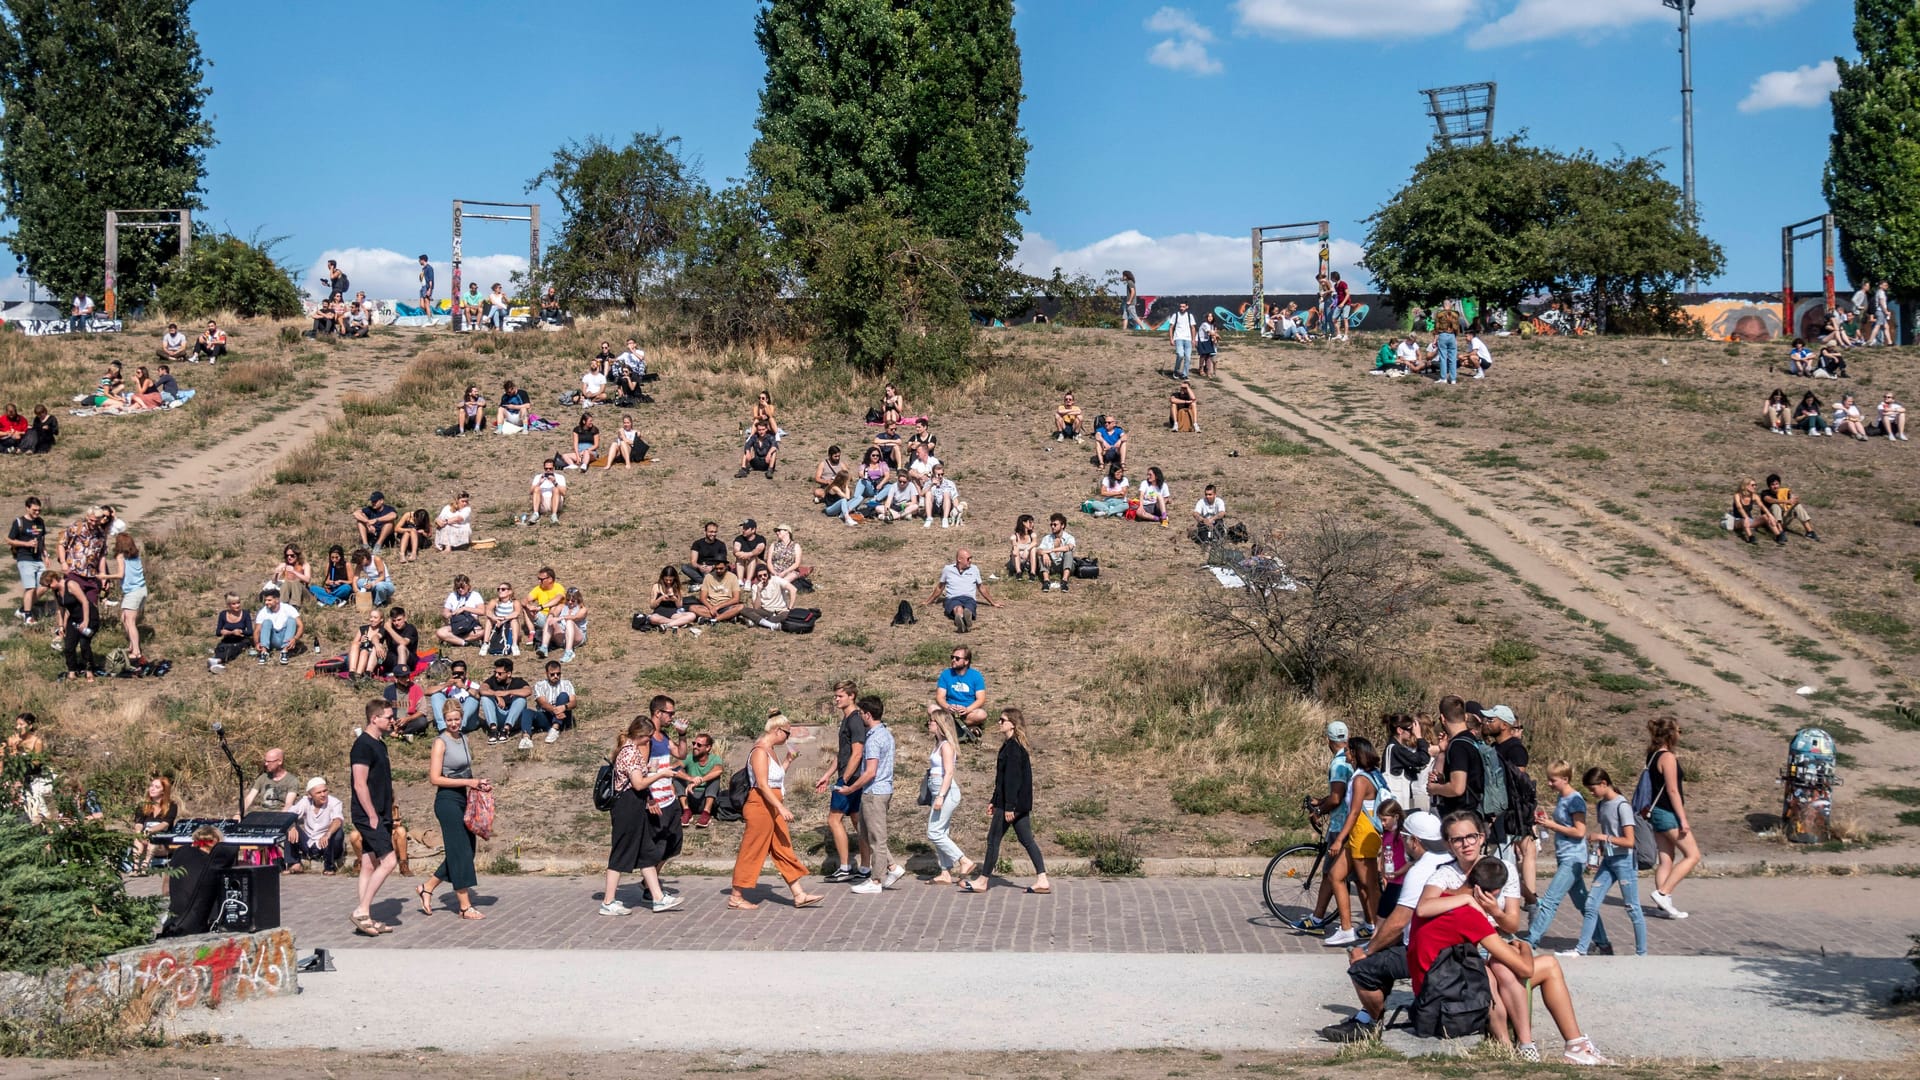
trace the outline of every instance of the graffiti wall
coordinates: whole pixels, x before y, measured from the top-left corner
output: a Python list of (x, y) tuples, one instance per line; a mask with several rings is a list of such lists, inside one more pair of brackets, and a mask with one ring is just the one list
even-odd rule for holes
[[(1797, 337), (1813, 341), (1823, 336), (1827, 310), (1824, 294), (1795, 299), (1792, 328), (1783, 328), (1781, 320), (1782, 310), (1779, 296), (1718, 297), (1681, 305), (1684, 311), (1700, 322), (1708, 339), (1728, 341), (1758, 342)], [(1851, 313), (1853, 306), (1848, 297), (1836, 297), (1836, 307)], [(1895, 325), (1899, 323), (1898, 304), (1893, 306)], [(1863, 324), (1858, 329), (1863, 336), (1868, 328)]]
[(9, 1006), (28, 1006), (36, 999), (57, 1007), (65, 1018), (117, 1007), (124, 1022), (135, 1027), (193, 1009), (210, 1009), (255, 998), (297, 993), (298, 989), (293, 932), (283, 928), (247, 935), (206, 935), (160, 942), (144, 948), (117, 953), (98, 962), (48, 974), (38, 981), (40, 993), (30, 993), (17, 984), (8, 990)]

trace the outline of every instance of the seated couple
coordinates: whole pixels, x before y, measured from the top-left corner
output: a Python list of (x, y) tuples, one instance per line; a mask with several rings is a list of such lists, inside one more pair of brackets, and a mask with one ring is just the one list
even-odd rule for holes
[[(1015, 579), (1030, 577), (1041, 582), (1045, 590), (1067, 590), (1072, 577), (1077, 548), (1076, 538), (1067, 529), (1064, 515), (1055, 513), (1050, 516), (1049, 530), (1035, 539), (1035, 520), (1032, 515), (1022, 514), (1017, 520), (1010, 542), (1009, 573)], [(1058, 580), (1049, 580), (1057, 572)]]

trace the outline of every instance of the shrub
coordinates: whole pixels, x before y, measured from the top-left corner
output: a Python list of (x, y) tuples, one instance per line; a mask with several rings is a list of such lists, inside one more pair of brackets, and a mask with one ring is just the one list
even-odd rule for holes
[(226, 310), (245, 317), (293, 318), (302, 314), (302, 302), (291, 273), (276, 262), (270, 251), (278, 240), (261, 243), (245, 241), (228, 233), (199, 233), (188, 253), (169, 262), (155, 296), (160, 308), (179, 318), (201, 318)]
[(91, 961), (119, 950), (153, 941), (161, 903), (159, 899), (130, 897), (122, 883), (117, 864), (126, 847), (126, 838), (94, 825), (36, 825), (10, 815), (0, 820), (0, 969), (36, 973), (52, 967)]
[(1141, 875), (1143, 863), (1138, 842), (1129, 837), (1104, 834), (1094, 837), (1089, 855), (1092, 869), (1099, 875), (1112, 877)]
[(812, 234), (807, 312), (814, 326), (816, 351), (827, 361), (844, 362), (871, 374), (887, 373), (943, 384), (955, 384), (981, 366), (985, 358), (975, 351), (970, 317), (962, 296), (960, 279), (950, 264), (949, 246), (879, 200), (873, 200), (830, 218)]

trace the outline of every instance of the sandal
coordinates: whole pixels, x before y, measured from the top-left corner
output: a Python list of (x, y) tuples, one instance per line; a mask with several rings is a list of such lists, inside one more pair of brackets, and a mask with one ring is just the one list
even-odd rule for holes
[(416, 888), (416, 894), (419, 901), (420, 911), (423, 916), (432, 916), (434, 913), (432, 905), (432, 897), (426, 885), (423, 884)]
[(817, 906), (822, 902), (824, 898), (823, 894), (811, 894), (803, 897), (795, 897), (794, 904), (794, 908), (805, 908)]
[(1028, 886), (1024, 891), (1029, 894), (1050, 894), (1052, 891), (1050, 885), (1045, 887)]
[(757, 910), (759, 904), (737, 897), (729, 897), (726, 907), (732, 910)]
[(945, 884), (949, 885), (954, 884), (956, 880), (949, 874), (944, 873), (926, 881), (926, 884)]
[(369, 916), (355, 914), (350, 916), (350, 921), (354, 927), (356, 932), (364, 936), (377, 937), (380, 933), (378, 926)]
[(972, 880), (961, 881), (958, 887), (960, 891), (967, 893), (983, 893), (987, 891), (985, 887), (976, 888)]
[(970, 859), (963, 859), (961, 864), (954, 869), (963, 878), (970, 879), (974, 872), (978, 867), (977, 863)]
[(464, 920), (472, 920), (477, 921), (487, 918), (484, 914), (472, 906), (460, 908), (458, 917)]

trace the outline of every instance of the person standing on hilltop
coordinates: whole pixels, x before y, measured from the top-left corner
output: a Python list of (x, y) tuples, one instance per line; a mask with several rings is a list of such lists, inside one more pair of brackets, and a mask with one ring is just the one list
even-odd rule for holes
[(1174, 351), (1175, 360), (1174, 373), (1177, 379), (1186, 380), (1189, 376), (1193, 346), (1197, 332), (1197, 323), (1187, 304), (1182, 302), (1169, 322), (1169, 339)]
[(1131, 270), (1124, 270), (1121, 274), (1121, 279), (1125, 287), (1125, 296), (1123, 306), (1123, 329), (1130, 330), (1140, 328), (1142, 324), (1139, 311), (1139, 296), (1135, 276)]
[(425, 315), (431, 316), (433, 308), (433, 295), (435, 288), (435, 272), (426, 254), (421, 254), (418, 258), (419, 266), (418, 279), (420, 284), (419, 295), (421, 306)]

